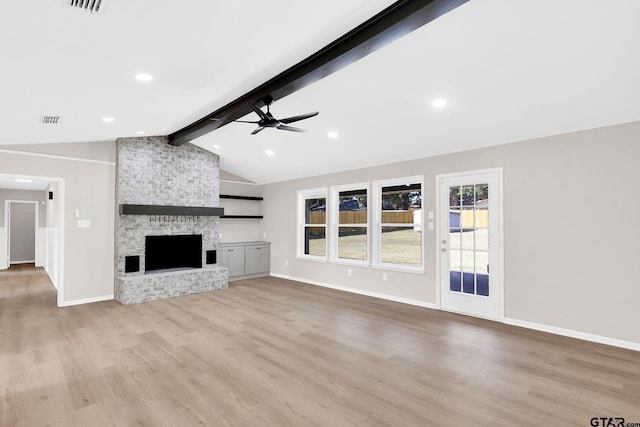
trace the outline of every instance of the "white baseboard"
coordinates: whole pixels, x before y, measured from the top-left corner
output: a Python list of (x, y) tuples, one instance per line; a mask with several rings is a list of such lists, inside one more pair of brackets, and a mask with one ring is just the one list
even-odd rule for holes
[(636, 343), (587, 333), (573, 330), (555, 327), (537, 323), (508, 318), (504, 318), (504, 323), (506, 324), (525, 328), (559, 335), (583, 340), (633, 350), (640, 351), (640, 343)]
[(355, 288), (346, 287), (305, 279), (274, 273), (271, 273), (271, 276), (300, 282), (312, 285), (358, 294), (378, 298), (407, 304), (432, 309), (437, 309), (436, 304), (416, 300), (394, 296), (375, 292), (367, 291)]
[(35, 263), (35, 260), (23, 260), (21, 261), (10, 261), (10, 265), (17, 264), (24, 264)]
[[(640, 351), (640, 343), (636, 343), (582, 332), (525, 321), (505, 317), (502, 321), (506, 324), (549, 333), (617, 347), (638, 351)], [(271, 276), (318, 286), (359, 294), (402, 303), (433, 309), (438, 309), (437, 305), (430, 303), (373, 292), (352, 288), (334, 285), (317, 281), (279, 274), (271, 272)]]
[(59, 306), (61, 307), (65, 307), (84, 304), (104, 301), (111, 300), (115, 299), (113, 294), (110, 295), (108, 295), (97, 297), (82, 299), (67, 301), (63, 302), (63, 304)]

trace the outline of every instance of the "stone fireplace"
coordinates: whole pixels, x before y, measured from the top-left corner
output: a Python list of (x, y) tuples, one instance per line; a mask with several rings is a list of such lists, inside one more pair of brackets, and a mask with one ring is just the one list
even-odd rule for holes
[(218, 223), (221, 209), (217, 208), (219, 200), (219, 156), (188, 143), (178, 147), (169, 145), (164, 137), (144, 138), (124, 138), (117, 141), (116, 205), (119, 210), (116, 215), (115, 235), (116, 280), (114, 294), (115, 299), (123, 304), (130, 304), (220, 289), (228, 288), (227, 269), (216, 265), (216, 252), (218, 245)]

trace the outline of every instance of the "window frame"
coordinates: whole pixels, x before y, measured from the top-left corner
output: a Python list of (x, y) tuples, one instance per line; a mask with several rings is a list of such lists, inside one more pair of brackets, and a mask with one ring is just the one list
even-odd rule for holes
[[(330, 187), (330, 225), (329, 260), (333, 263), (366, 266), (370, 266), (371, 256), (371, 226), (370, 228), (371, 220), (371, 195), (369, 182), (364, 182), (360, 183), (335, 186)], [(341, 225), (339, 220), (340, 214), (339, 208), (340, 206), (339, 198), (341, 192), (350, 191), (365, 190), (367, 201), (367, 214), (366, 223), (352, 224), (344, 224), (349, 226), (365, 228), (366, 232), (366, 256), (364, 260), (358, 260), (339, 257), (339, 229)]]
[[(329, 226), (328, 222), (329, 218), (330, 201), (328, 196), (328, 192), (326, 186), (321, 188), (307, 189), (297, 191), (297, 231), (296, 258), (313, 261), (323, 262), (327, 262), (329, 253)], [(305, 232), (306, 228), (311, 226), (316, 227), (325, 227), (325, 256), (312, 255), (304, 253), (305, 241)], [(324, 198), (326, 202), (325, 207), (325, 224), (306, 224), (306, 199)]]
[[(421, 274), (425, 272), (425, 254), (424, 189), (424, 175), (413, 176), (373, 181), (373, 195), (372, 199), (373, 203), (369, 203), (369, 207), (375, 205), (373, 222), (371, 228), (371, 233), (373, 242), (372, 253), (372, 268), (417, 273)], [(411, 224), (402, 224), (403, 226), (420, 227), (421, 243), (421, 261), (420, 265), (412, 265), (382, 262), (382, 230), (384, 226), (400, 225), (401, 224), (382, 223), (382, 191), (383, 187), (403, 185), (411, 185), (413, 184), (420, 184), (421, 190), (421, 197), (423, 202), (420, 211), (419, 223), (415, 221)]]

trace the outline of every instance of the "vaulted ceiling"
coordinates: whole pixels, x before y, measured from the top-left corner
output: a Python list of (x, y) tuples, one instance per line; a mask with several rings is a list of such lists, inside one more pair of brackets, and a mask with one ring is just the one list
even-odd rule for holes
[[(357, 62), (274, 103), (270, 109), (278, 118), (319, 110), (320, 115), (296, 124), (309, 130), (304, 134), (268, 129), (252, 137), (253, 124), (231, 123), (192, 142), (220, 155), (222, 168), (259, 184), (487, 146), (625, 122), (640, 120), (640, 57), (635, 53), (640, 43), (640, 2), (633, 0), (551, 0), (516, 2), (509, 0), (473, 0)], [(69, 7), (65, 1), (32, 0), (0, 3), (0, 86), (0, 145), (107, 141), (135, 135), (167, 135), (229, 103), (313, 53), (393, 3), (389, 0), (298, 2), (283, 0), (238, 2), (199, 0), (180, 2), (165, 0), (103, 0), (100, 12), (92, 14)], [(57, 125), (40, 124), (42, 115), (62, 116)], [(152, 74), (151, 81), (136, 81), (137, 73)], [(434, 99), (447, 99), (444, 107), (434, 108)], [(255, 121), (255, 113), (244, 118)], [(105, 116), (116, 120), (103, 123)]]

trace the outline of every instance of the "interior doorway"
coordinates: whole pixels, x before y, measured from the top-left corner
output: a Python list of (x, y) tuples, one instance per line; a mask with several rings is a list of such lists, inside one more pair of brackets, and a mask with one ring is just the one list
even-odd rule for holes
[(39, 220), (39, 210), (38, 201), (5, 200), (5, 218), (7, 234), (7, 249), (8, 265), (23, 264), (32, 263), (36, 264), (36, 251), (40, 249), (38, 245), (43, 244), (37, 240), (38, 233), (37, 231)]
[[(57, 306), (64, 307), (64, 286), (65, 196), (65, 178), (26, 175), (6, 174), (0, 173), (0, 189), (9, 190), (32, 190), (46, 192), (46, 200), (35, 203), (44, 203), (46, 215), (38, 227), (39, 221), (34, 218), (35, 223), (34, 230), (36, 234), (35, 239), (41, 249), (40, 253), (36, 252), (33, 258), (38, 264), (44, 266), (46, 272), (57, 291)], [(10, 252), (13, 245), (15, 255), (15, 243), (11, 245), (10, 238), (11, 229), (8, 217), (12, 213), (8, 202), (17, 202), (24, 203), (26, 200), (17, 200), (8, 196), (4, 204), (0, 204), (4, 209), (4, 221), (0, 220), (0, 270), (7, 269), (10, 262), (25, 262), (30, 260), (29, 256), (12, 257)], [(14, 217), (23, 214), (14, 212)], [(36, 212), (42, 210), (36, 207)], [(23, 264), (13, 264), (19, 266)]]

